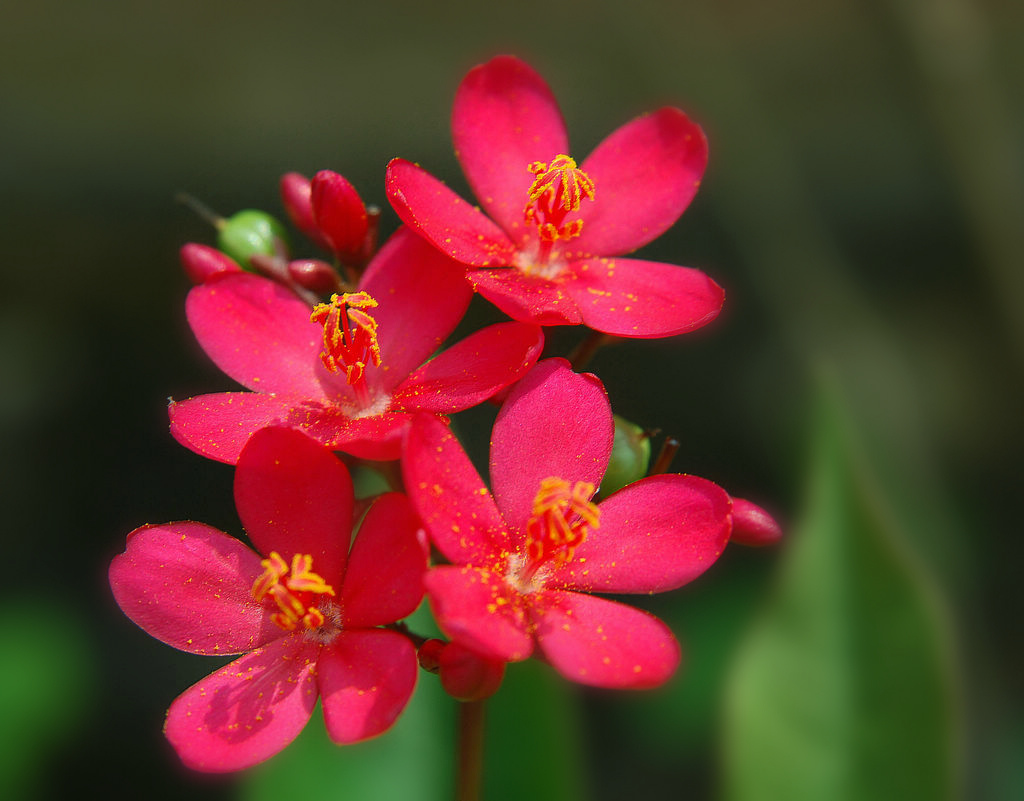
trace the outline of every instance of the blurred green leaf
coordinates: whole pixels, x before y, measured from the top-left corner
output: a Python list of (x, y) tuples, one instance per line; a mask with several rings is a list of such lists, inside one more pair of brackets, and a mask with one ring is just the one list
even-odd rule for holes
[(483, 798), (493, 801), (575, 801), (584, 797), (584, 775), (576, 688), (545, 665), (533, 659), (508, 666), (505, 680), (498, 693), (487, 702), (487, 708)]
[(856, 453), (855, 443), (834, 395), (823, 393), (816, 410), (810, 491), (803, 521), (794, 531), (784, 559), (780, 585), (739, 654), (727, 687), (724, 745), (725, 796), (731, 801), (769, 800), (810, 801), (945, 799), (954, 795), (954, 703), (946, 624), (920, 571), (880, 509), (879, 500)]
[[(436, 678), (421, 671), (412, 700), (393, 728), (379, 738), (351, 746), (337, 746), (331, 742), (326, 732), (319, 706), (301, 735), (280, 754), (250, 772), (241, 789), (243, 801), (276, 801), (295, 798), (314, 798), (318, 801), (359, 801), (363, 799), (415, 799), (419, 801), (446, 801), (452, 797), (454, 784), (454, 720), (455, 702), (445, 694)], [(425, 605), (408, 620), (412, 628), (418, 631), (427, 627), (419, 624), (429, 619)]]
[[(300, 736), (280, 754), (249, 772), (240, 790), (243, 801), (277, 801), (282, 798), (316, 797), (320, 801), (364, 799), (414, 799), (418, 801), (446, 801), (453, 796), (456, 750), (455, 742), (457, 702), (444, 693), (437, 678), (422, 672), (413, 699), (394, 727), (382, 737), (354, 746), (338, 747), (328, 739), (319, 707)], [(510, 666), (500, 691), (487, 702), (485, 729), (484, 798), (493, 801), (529, 798), (533, 801), (574, 801), (583, 798), (584, 777), (575, 690), (546, 666), (532, 660)], [(435, 634), (426, 604), (409, 619), (410, 627), (422, 634)]]
[(326, 732), (319, 704), (310, 722), (297, 739), (280, 754), (250, 772), (241, 789), (241, 798), (247, 801), (279, 801), (284, 798), (315, 798), (319, 801), (354, 801), (360, 799), (421, 799), (425, 801), (445, 801), (452, 797), (454, 740), (449, 734), (455, 729), (451, 717), (451, 702), (433, 677), (421, 673), (419, 685), (408, 707), (391, 730), (378, 738), (357, 745), (339, 746), (331, 742)]
[(76, 611), (64, 604), (43, 599), (26, 602), (4, 603), (0, 608), (0, 642), (5, 643), (0, 662), (0, 785), (3, 797), (9, 799), (30, 797), (30, 791), (51, 752), (77, 725), (93, 700), (94, 655), (86, 638), (85, 628)]
[[(683, 655), (679, 671), (665, 686), (649, 691), (614, 696), (610, 701), (625, 732), (632, 746), (646, 756), (678, 763), (682, 758), (700, 759), (708, 749), (708, 737), (717, 728), (726, 669), (764, 591), (764, 582), (759, 575), (733, 559), (731, 564), (715, 564), (716, 574), (688, 592), (678, 593), (663, 600), (663, 609), (655, 609), (655, 614), (667, 623), (680, 640)], [(772, 556), (761, 552), (756, 555), (761, 559)]]

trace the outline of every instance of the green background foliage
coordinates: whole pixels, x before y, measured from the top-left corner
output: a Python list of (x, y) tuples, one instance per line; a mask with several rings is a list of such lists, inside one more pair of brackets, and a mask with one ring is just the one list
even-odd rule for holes
[(954, 745), (956, 697), (950, 661), (947, 621), (884, 512), (883, 500), (865, 472), (831, 397), (815, 410), (811, 485), (803, 515), (794, 528), (778, 582), (734, 662), (728, 688), (724, 733), (726, 798), (744, 801), (763, 799), (950, 799), (958, 782)]
[[(0, 453), (5, 569), (0, 612), (0, 795), (11, 798), (72, 798), (85, 788), (109, 798), (450, 797), (454, 710), (425, 673), (413, 706), (391, 735), (347, 750), (329, 746), (316, 719), (290, 750), (246, 777), (197, 777), (182, 770), (160, 733), (164, 710), (177, 693), (214, 669), (216, 661), (176, 653), (127, 623), (109, 596), (104, 571), (129, 531), (142, 523), (194, 518), (241, 534), (231, 499), (231, 470), (186, 452), (167, 435), (165, 400), (231, 388), (190, 338), (181, 306), (188, 285), (176, 262), (181, 242), (214, 242), (214, 232), (172, 199), (186, 190), (224, 214), (255, 207), (281, 215), (276, 179), (286, 171), (338, 170), (384, 211), (385, 233), (398, 225), (383, 196), (383, 167), (393, 155), (415, 160), (465, 191), (447, 130), (452, 94), (466, 69), (500, 51), (523, 55), (547, 78), (561, 102), (578, 158), (630, 117), (663, 104), (680, 105), (707, 129), (712, 159), (700, 193), (679, 223), (641, 255), (704, 269), (728, 290), (725, 311), (711, 327), (674, 341), (619, 343), (600, 352), (590, 367), (605, 381), (616, 413), (682, 441), (673, 469), (705, 476), (777, 513), (790, 533), (784, 546), (764, 552), (730, 548), (712, 571), (676, 593), (637, 601), (669, 621), (684, 645), (684, 668), (671, 684), (651, 693), (607, 693), (566, 686), (541, 664), (515, 665), (489, 711), (487, 799), (1024, 798), (1019, 567), (1024, 555), (1018, 517), (1024, 386), (1024, 162), (1024, 8), (989, 0), (634, 2), (295, 2), (60, 3), (42, 0), (0, 11), (0, 199), (5, 247), (0, 269)], [(484, 408), (456, 421), (481, 456), (493, 410)], [(579, 333), (558, 330), (551, 340), (564, 353)], [(473, 323), (497, 319), (486, 303), (473, 305)]]

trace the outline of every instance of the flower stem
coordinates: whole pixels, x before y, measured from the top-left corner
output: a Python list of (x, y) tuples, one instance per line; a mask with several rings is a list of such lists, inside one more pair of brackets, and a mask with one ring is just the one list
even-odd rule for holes
[(459, 703), (459, 717), (456, 801), (480, 801), (483, 769), (484, 701), (463, 702)]
[(202, 219), (218, 230), (224, 227), (226, 220), (201, 201), (189, 194), (184, 192), (180, 192), (175, 195), (175, 200), (179, 203), (188, 207)]
[(587, 337), (569, 354), (568, 358), (575, 371), (581, 371), (590, 361), (600, 348), (615, 341), (616, 337), (597, 331), (591, 331)]
[(680, 444), (679, 440), (673, 437), (668, 437), (663, 444), (659, 453), (649, 470), (647, 475), (658, 475), (666, 472), (673, 459), (680, 448)]

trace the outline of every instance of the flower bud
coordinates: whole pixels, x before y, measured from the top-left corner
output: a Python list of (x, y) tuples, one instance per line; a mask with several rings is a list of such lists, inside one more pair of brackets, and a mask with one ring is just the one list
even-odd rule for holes
[(457, 643), (451, 641), (441, 649), (439, 657), (439, 672), (442, 686), (448, 694), (460, 701), (466, 702), (483, 700), (494, 694), (499, 688), (504, 677), (505, 663), (485, 658)]
[(340, 277), (337, 272), (331, 265), (324, 261), (316, 259), (291, 260), (288, 264), (288, 273), (292, 280), (300, 286), (321, 295), (345, 291)]
[(730, 538), (732, 542), (750, 546), (761, 546), (772, 545), (778, 542), (782, 536), (782, 530), (778, 523), (764, 510), (751, 502), (738, 498), (733, 498), (733, 530)]
[(280, 222), (267, 213), (256, 210), (243, 210), (218, 223), (218, 247), (246, 269), (251, 269), (250, 258), (257, 253), (270, 256), (287, 255), (287, 241), (285, 229)]
[(189, 280), (196, 284), (202, 284), (217, 275), (230, 272), (241, 272), (240, 266), (229, 256), (214, 248), (196, 243), (186, 243), (179, 251), (180, 262), (185, 273)]
[(361, 263), (368, 232), (368, 217), (365, 205), (352, 185), (340, 174), (325, 169), (316, 174), (311, 183), (311, 198), (313, 217), (320, 232), (343, 263), (352, 265)]
[(647, 474), (651, 453), (650, 434), (644, 429), (615, 414), (613, 418), (615, 427), (613, 445), (608, 467), (601, 485), (602, 496), (606, 496), (643, 477)]
[(280, 180), (280, 191), (282, 202), (290, 220), (300, 231), (320, 246), (326, 250), (332, 249), (330, 245), (321, 233), (314, 216), (312, 202), (312, 190), (310, 180), (300, 173), (291, 172), (282, 176)]
[(438, 673), (440, 665), (440, 655), (447, 644), (442, 640), (434, 638), (426, 640), (420, 646), (417, 653), (419, 664), (425, 670), (431, 673)]
[(378, 206), (372, 205), (366, 206), (367, 220), (367, 230), (360, 256), (361, 263), (367, 264), (376, 253), (379, 236), (379, 228), (380, 224), (381, 210)]

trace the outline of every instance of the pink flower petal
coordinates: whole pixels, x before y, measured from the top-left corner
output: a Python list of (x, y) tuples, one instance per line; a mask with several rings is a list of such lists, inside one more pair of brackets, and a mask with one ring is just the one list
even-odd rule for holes
[(115, 557), (109, 569), (110, 585), (117, 603), (128, 617), (152, 636), (178, 649), (194, 653), (224, 655), (249, 651), (281, 635), (281, 630), (271, 622), (267, 611), (252, 600), (252, 585), (261, 572), (260, 557), (237, 539), (204, 524), (187, 522), (140, 527), (129, 535), (125, 552)]
[(568, 154), (568, 140), (564, 122), (556, 101), (548, 85), (531, 67), (515, 57), (499, 56), (469, 71), (458, 89), (453, 108), (452, 125), (455, 150), (474, 193), (488, 213), (516, 241), (522, 243), (528, 231), (523, 220), (528, 191), (534, 177), (527, 168), (534, 161), (550, 162), (558, 154)]
[(224, 253), (212, 247), (197, 243), (187, 243), (179, 249), (179, 258), (182, 268), (189, 280), (196, 284), (202, 284), (224, 273), (239, 273), (243, 270), (233, 259)]
[(504, 269), (483, 269), (469, 272), (467, 278), (479, 293), (513, 319), (538, 325), (575, 325), (583, 321), (575, 301), (562, 285), (562, 283), (523, 274), (517, 268)]
[(608, 136), (580, 166), (595, 183), (595, 197), (580, 208), (584, 224), (581, 236), (570, 244), (577, 253), (612, 256), (630, 252), (658, 237), (676, 221), (694, 197), (706, 167), (708, 156), (707, 142), (700, 127), (690, 121), (682, 111), (674, 108), (665, 108), (631, 121)]
[(518, 379), (537, 361), (544, 344), (544, 335), (539, 327), (517, 323), (505, 323), (490, 326), (464, 339), (426, 363), (395, 391), (393, 398), (395, 404), (407, 410), (415, 409), (440, 413), (457, 412), (479, 404)]
[(461, 321), (472, 296), (472, 290), (465, 278), (465, 267), (449, 258), (408, 228), (402, 227), (385, 244), (371, 262), (361, 280), (359, 288), (369, 293), (381, 305), (369, 311), (378, 322), (378, 340), (382, 357), (381, 369), (367, 371), (368, 378), (385, 393), (389, 392), (436, 351)]
[(190, 768), (210, 772), (236, 771), (252, 766), (276, 754), (295, 738), (309, 720), (317, 699), (315, 669), (319, 644), (304, 642), (300, 635), (291, 635), (277, 640), (231, 663), (197, 683), (174, 701), (168, 711), (165, 733), (184, 763)]
[(361, 458), (387, 460), (399, 458), (401, 438), (410, 421), (408, 414), (384, 412), (363, 417), (351, 418), (335, 405), (285, 396), (273, 396), (254, 393), (222, 393), (200, 396), (184, 401), (170, 403), (169, 411), (172, 435), (182, 444), (200, 454), (233, 465), (250, 436), (259, 429), (273, 425), (283, 425), (300, 429), (329, 448), (346, 451)]
[(322, 345), (322, 327), (310, 321), (311, 309), (290, 292), (272, 281), (255, 275), (228, 273), (222, 277), (192, 289), (187, 297), (186, 310), (189, 323), (204, 351), (229, 376), (251, 390), (267, 393), (279, 392), (314, 399), (326, 398), (318, 376), (319, 355)]
[(399, 493), (388, 493), (375, 500), (363, 520), (352, 547), (348, 566), (341, 589), (341, 602), (345, 627), (366, 628), (391, 623), (413, 613), (423, 598), (422, 578), (427, 568), (427, 552), (418, 537), (420, 523), (407, 498)]
[(440, 628), (451, 638), (484, 657), (501, 661), (520, 661), (529, 657), (534, 647), (526, 613), (519, 594), (512, 590), (502, 577), (490, 570), (466, 566), (439, 566), (428, 571), (424, 581), (432, 610)]
[(344, 632), (332, 643), (324, 647), (318, 663), (318, 679), (326, 728), (332, 740), (339, 744), (350, 744), (379, 735), (391, 727), (407, 704), (415, 687), (418, 669), (415, 649), (407, 638), (396, 632), (384, 630), (357, 630)]
[(407, 493), (434, 544), (448, 560), (456, 564), (490, 565), (497, 557), (508, 551), (508, 536), (505, 525), (489, 492), (456, 438), (444, 424), (434, 417), (423, 414), (417, 416), (406, 440), (402, 464)]
[(611, 688), (650, 688), (664, 683), (675, 671), (680, 661), (680, 648), (672, 633), (662, 621), (643, 611), (609, 600), (572, 592), (545, 591), (534, 610), (539, 648), (552, 666), (568, 679), (592, 686)]
[(183, 401), (171, 401), (168, 409), (171, 434), (178, 442), (199, 454), (229, 464), (236, 463), (243, 447), (253, 433), (266, 426), (285, 422), (289, 417), (294, 400), (281, 397), (244, 392), (203, 395)]
[(353, 488), (347, 469), (330, 450), (301, 432), (290, 428), (271, 427), (257, 431), (242, 450), (235, 475), (234, 494), (240, 519), (255, 547), (266, 556), (276, 550), (289, 563), (295, 554), (310, 554), (313, 558), (313, 570), (339, 593), (349, 544), (353, 509)]
[(596, 592), (633, 593), (663, 592), (683, 585), (704, 572), (720, 555), (729, 539), (731, 527), (731, 503), (728, 494), (715, 484), (697, 477), (680, 475), (658, 475), (639, 480), (616, 493), (599, 505), (601, 513), (599, 528), (590, 532), (584, 542), (576, 548), (573, 560), (552, 574), (548, 584)]
[(405, 224), (427, 239), (440, 250), (460, 262), (478, 267), (511, 265), (515, 254), (515, 246), (505, 233), (481, 211), (464, 200), (440, 181), (417, 166), (402, 159), (393, 159), (388, 166), (386, 176), (386, 190), (388, 198), (396, 212)]
[(412, 415), (399, 411), (394, 411), (352, 419), (338, 415), (336, 419), (322, 418), (319, 424), (310, 428), (309, 432), (333, 449), (341, 450), (359, 458), (380, 461), (396, 460), (400, 458), (402, 438), (412, 422)]
[(724, 291), (703, 272), (695, 269), (654, 262), (626, 259), (589, 259), (575, 262), (570, 266), (576, 272), (576, 280), (566, 283), (565, 288), (578, 305), (585, 324), (596, 330), (624, 337), (647, 338), (665, 337), (692, 331), (708, 323), (717, 316), (724, 301)]
[(594, 375), (574, 373), (564, 359), (549, 359), (540, 362), (511, 390), (496, 419), (493, 430), (490, 464), (491, 484), (497, 504), (506, 523), (523, 534), (538, 490), (543, 479), (555, 477), (571, 482), (586, 481), (598, 486), (606, 470), (614, 434), (611, 411), (603, 386)]

